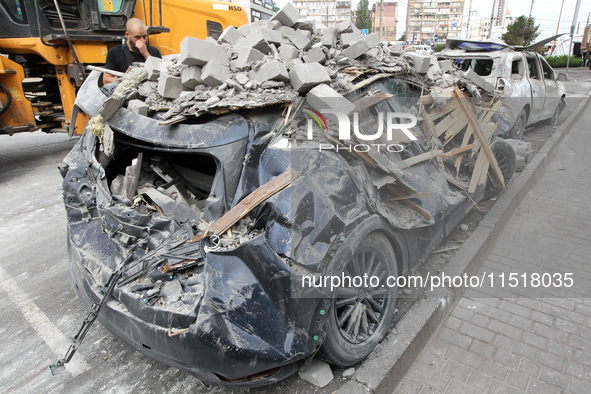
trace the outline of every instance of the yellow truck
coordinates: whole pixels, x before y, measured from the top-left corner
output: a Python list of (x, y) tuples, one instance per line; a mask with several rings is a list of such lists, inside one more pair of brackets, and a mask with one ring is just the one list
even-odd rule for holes
[(27, 131), (64, 132), (81, 133), (87, 120), (85, 116), (78, 116), (74, 125), (69, 124), (77, 89), (85, 79), (87, 65), (104, 65), (108, 49), (121, 43), (124, 37), (126, 21), (132, 17), (140, 18), (148, 27), (150, 45), (156, 46), (163, 55), (179, 52), (180, 41), (187, 35), (203, 39), (209, 36), (216, 39), (229, 24), (237, 27), (249, 22), (245, 11), (240, 5), (210, 0), (1, 0), (0, 5), (0, 117), (0, 134), (10, 134)]

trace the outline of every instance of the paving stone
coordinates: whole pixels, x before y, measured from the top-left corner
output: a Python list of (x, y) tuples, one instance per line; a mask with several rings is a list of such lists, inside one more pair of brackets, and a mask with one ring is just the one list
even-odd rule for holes
[(514, 339), (518, 339), (521, 337), (523, 330), (517, 328), (496, 320), (490, 319), (488, 327), (491, 331), (497, 332), (496, 333), (504, 335)]
[(161, 72), (158, 83), (158, 91), (161, 96), (167, 98), (177, 98), (183, 90), (182, 81), (180, 77), (170, 75), (166, 72)]
[(214, 60), (212, 60), (205, 65), (202, 69), (201, 77), (204, 84), (211, 86), (217, 86), (222, 84), (229, 76), (229, 68), (221, 64)]
[(505, 381), (507, 377), (509, 372), (508, 368), (490, 359), (485, 362), (485, 364), (482, 369), (482, 372), (499, 380)]
[(498, 347), (509, 350), (511, 347), (512, 343), (512, 339), (507, 337), (503, 335), (497, 334), (494, 339), (493, 344)]
[(459, 347), (454, 345), (450, 345), (446, 353), (446, 358), (454, 360), (465, 365), (470, 368), (479, 369), (485, 359), (479, 355), (470, 352), (464, 348)]
[(560, 372), (563, 370), (565, 363), (565, 358), (561, 356), (545, 351), (539, 351), (538, 354), (537, 362), (542, 365), (552, 368)]
[(507, 383), (516, 388), (522, 390), (526, 391), (529, 381), (530, 377), (527, 375), (523, 373), (516, 371), (511, 371), (509, 377), (507, 381)]
[(446, 392), (453, 393), (474, 394), (480, 394), (474, 389), (465, 384), (465, 383), (454, 380), (452, 380), (449, 384), (446, 389)]
[(248, 74), (248, 78), (255, 81), (262, 82), (270, 80), (281, 81), (285, 81), (289, 80), (289, 75), (284, 63), (278, 60), (274, 60), (272, 61), (266, 62), (260, 66), (257, 70), (250, 71)]
[(506, 366), (513, 369), (517, 369), (520, 363), (520, 357), (516, 355), (509, 351), (502, 349), (497, 349), (494, 359), (498, 363)]
[(485, 375), (477, 371), (472, 370), (474, 371), (471, 371), (470, 375), (467, 381), (467, 384), (472, 387), (483, 392), (488, 385), (490, 378)]
[(511, 348), (511, 352), (519, 356), (525, 357), (531, 360), (535, 360), (538, 350), (537, 348), (521, 342), (514, 342)]
[(323, 64), (326, 60), (326, 58), (324, 52), (321, 48), (316, 47), (309, 50), (303, 57), (304, 62), (309, 63), (317, 62)]
[(468, 379), (470, 372), (469, 368), (452, 360), (448, 360), (445, 365), (444, 370), (443, 368), (443, 373), (452, 378), (460, 381), (464, 382)]
[(493, 394), (521, 394), (521, 391), (508, 385), (505, 383), (495, 379), (492, 379), (489, 387), (487, 391), (488, 393)]
[(540, 373), (539, 379), (546, 383), (564, 390), (568, 387), (569, 377), (555, 370), (545, 367), (543, 367)]
[(309, 37), (303, 31), (299, 30), (297, 30), (287, 38), (300, 50), (307, 50), (311, 45), (311, 41)]
[(223, 66), (229, 66), (229, 56), (225, 49), (220, 45), (207, 41), (198, 39), (193, 37), (187, 36), (180, 42), (180, 50), (181, 54), (179, 58), (181, 64), (202, 66), (212, 60), (216, 61)]
[(301, 367), (298, 371), (300, 378), (315, 385), (315, 386), (322, 387), (326, 386), (334, 377), (329, 364), (322, 361), (314, 359), (305, 371)]
[(234, 26), (230, 25), (223, 31), (218, 40), (219, 43), (226, 43), (231, 45), (235, 45), (238, 41), (244, 38), (244, 35), (237, 30)]
[(297, 23), (301, 16), (299, 12), (292, 4), (288, 2), (283, 6), (271, 17), (271, 21), (278, 21), (284, 26), (290, 27)]
[(236, 69), (244, 69), (250, 66), (251, 63), (264, 58), (264, 54), (258, 50), (248, 47), (241, 47), (236, 50), (238, 56), (235, 62)]
[(330, 76), (324, 67), (318, 63), (304, 63), (306, 64), (296, 65), (290, 70), (289, 75), (291, 86), (299, 93), (305, 93), (317, 85), (331, 82)]
[[(473, 353), (481, 356), (485, 358), (488, 358), (493, 357), (492, 356), (495, 351), (495, 347), (489, 343), (485, 343), (479, 340), (474, 340), (470, 346), (469, 351)], [(503, 349), (498, 349), (501, 350)]]
[(520, 365), (519, 370), (519, 371), (524, 373), (531, 377), (536, 378), (536, 380), (538, 376), (541, 368), (538, 364), (527, 359), (523, 359)]
[(321, 84), (316, 86), (309, 91), (306, 96), (307, 102), (311, 107), (317, 110), (327, 109), (338, 110), (343, 113), (348, 114), (352, 112), (356, 109), (355, 105), (326, 84)]
[(480, 340), (486, 343), (491, 343), (494, 339), (494, 332), (489, 330), (472, 324), (465, 321), (460, 328), (460, 332), (466, 335)]
[(181, 72), (181, 80), (183, 87), (188, 90), (192, 90), (198, 85), (202, 83), (201, 75), (202, 71), (201, 67), (192, 66), (185, 69)]
[(464, 348), (468, 348), (471, 344), (473, 339), (461, 333), (447, 329), (444, 327), (439, 330), (439, 337), (446, 341), (450, 343)]
[(144, 64), (144, 66), (146, 69), (148, 74), (147, 78), (151, 81), (157, 81), (160, 74), (160, 67), (163, 61), (162, 59), (154, 56), (149, 56), (146, 60)]

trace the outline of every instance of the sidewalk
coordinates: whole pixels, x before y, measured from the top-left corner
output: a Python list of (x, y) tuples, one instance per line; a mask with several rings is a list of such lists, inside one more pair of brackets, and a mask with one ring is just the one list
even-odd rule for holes
[(498, 277), (504, 271), (507, 279), (510, 273), (527, 274), (530, 279), (532, 273), (559, 273), (571, 272), (575, 286), (569, 289), (563, 287), (543, 292), (520, 288), (491, 299), (490, 294), (468, 290), (439, 328), (396, 389), (395, 393), (473, 393), (481, 392), (502, 393), (519, 392), (552, 393), (562, 392), (591, 393), (591, 290), (591, 155), (588, 148), (591, 144), (591, 105), (588, 103), (558, 149), (555, 156), (503, 229), (478, 275), (494, 273)]

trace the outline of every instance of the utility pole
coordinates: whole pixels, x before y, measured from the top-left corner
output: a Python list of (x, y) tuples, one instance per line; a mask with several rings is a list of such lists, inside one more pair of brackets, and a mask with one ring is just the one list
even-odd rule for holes
[[(564, 4), (564, 0), (562, 0), (562, 3), (559, 15), (556, 32), (555, 34), (557, 35), (559, 30), (560, 22)], [(556, 46), (557, 40), (558, 39), (555, 39), (553, 45), (552, 50), (551, 48), (550, 54), (553, 54), (554, 51)]]
[(467, 32), (466, 36), (469, 40), (471, 36), (470, 24), (471, 18), (471, 6), (472, 0), (470, 0), (469, 7), (468, 19), (467, 26)]
[(568, 75), (568, 70), (570, 61), (570, 57), (572, 53), (573, 40), (575, 31), (575, 26), (577, 22), (579, 10), (580, 8), (581, 0), (577, 0), (575, 11), (573, 18), (573, 21), (571, 27), (571, 33), (569, 47), (569, 51), (567, 61), (566, 72)]
[(488, 39), (492, 38), (492, 33), (494, 20), (495, 10), (495, 2), (493, 2), (492, 10), (491, 14), (489, 30)]
[(379, 36), (379, 40), (382, 41), (383, 22), (383, 9), (384, 11), (383, 4), (384, 0), (380, 0), (380, 25)]
[(533, 7), (534, 3), (534, 0), (532, 0), (529, 14), (529, 18), (533, 17), (532, 16)]

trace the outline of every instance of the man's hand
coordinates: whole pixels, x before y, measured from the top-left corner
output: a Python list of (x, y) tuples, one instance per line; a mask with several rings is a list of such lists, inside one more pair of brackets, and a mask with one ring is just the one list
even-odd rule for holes
[(145, 39), (141, 38), (136, 41), (135, 46), (139, 51), (142, 56), (147, 59), (150, 55), (150, 54), (148, 51), (147, 45)]

